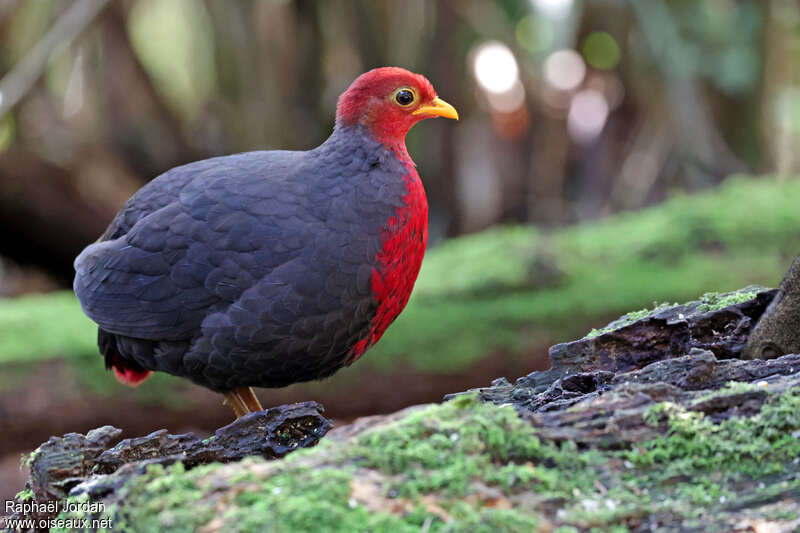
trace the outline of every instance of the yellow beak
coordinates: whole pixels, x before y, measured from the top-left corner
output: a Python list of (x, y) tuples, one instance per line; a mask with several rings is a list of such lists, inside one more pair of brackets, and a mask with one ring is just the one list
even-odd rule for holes
[(411, 113), (414, 115), (423, 115), (432, 117), (436, 116), (458, 120), (458, 113), (454, 107), (440, 98), (436, 97), (428, 104), (424, 104)]

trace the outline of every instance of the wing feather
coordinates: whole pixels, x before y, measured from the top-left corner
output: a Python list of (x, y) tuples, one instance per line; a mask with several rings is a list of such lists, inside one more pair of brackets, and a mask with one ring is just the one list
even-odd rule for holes
[[(154, 340), (186, 340), (197, 332), (206, 316), (216, 308), (229, 305), (272, 268), (296, 254), (289, 251), (270, 254), (272, 248), (283, 248), (277, 229), (268, 223), (269, 217), (250, 215), (241, 208), (250, 199), (242, 193), (243, 185), (256, 180), (270, 179), (276, 186), (262, 189), (261, 203), (272, 203), (275, 211), (280, 211), (279, 202), (265, 194), (264, 190), (278, 189), (290, 166), (281, 160), (274, 165), (264, 164), (264, 159), (280, 160), (290, 157), (288, 152), (253, 152), (202, 161), (173, 169), (150, 182), (128, 201), (99, 241), (87, 247), (75, 261), (74, 289), (86, 314), (107, 332), (136, 338)], [(258, 263), (247, 253), (257, 251)], [(268, 175), (263, 174), (263, 168), (272, 169)]]

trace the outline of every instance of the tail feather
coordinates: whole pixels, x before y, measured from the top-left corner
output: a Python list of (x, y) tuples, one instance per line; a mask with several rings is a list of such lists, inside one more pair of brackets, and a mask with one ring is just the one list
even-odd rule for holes
[(134, 361), (124, 357), (119, 351), (116, 340), (116, 335), (110, 333), (98, 328), (98, 346), (105, 360), (106, 369), (112, 370), (117, 381), (128, 386), (135, 387), (139, 385), (149, 377), (152, 372), (146, 369)]

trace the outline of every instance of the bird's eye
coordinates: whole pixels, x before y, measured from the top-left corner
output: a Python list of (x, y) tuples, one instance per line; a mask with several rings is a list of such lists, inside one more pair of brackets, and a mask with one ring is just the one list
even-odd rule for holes
[(412, 89), (408, 88), (402, 88), (395, 92), (394, 99), (400, 106), (406, 107), (410, 106), (415, 100), (415, 95)]

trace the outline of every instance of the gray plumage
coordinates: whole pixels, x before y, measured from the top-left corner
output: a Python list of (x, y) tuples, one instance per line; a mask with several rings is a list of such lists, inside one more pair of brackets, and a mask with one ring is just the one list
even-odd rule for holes
[(172, 169), (151, 181), (126, 203), (99, 241), (87, 247), (76, 259), (74, 289), (84, 311), (100, 326), (99, 343), (107, 361), (114, 357), (133, 367), (161, 371), (188, 378), (218, 392), (244, 386), (274, 387), (327, 376), (349, 362), (351, 348), (368, 334), (376, 307), (370, 282), (386, 221), (402, 207), (406, 188), (401, 177), (406, 170), (396, 156), (357, 127), (339, 128), (321, 147), (305, 152), (275, 151), (252, 152), (200, 161)]

